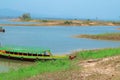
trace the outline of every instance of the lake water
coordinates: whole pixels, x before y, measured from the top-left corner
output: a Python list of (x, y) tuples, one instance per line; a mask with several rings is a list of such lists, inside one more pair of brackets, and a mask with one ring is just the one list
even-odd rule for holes
[(17, 22), (12, 21), (9, 19), (0, 19), (0, 24), (36, 24), (38, 22), (19, 22), (15, 21)]
[[(120, 32), (117, 28), (120, 28), (119, 26), (100, 26), (92, 27), (94, 26), (88, 27), (79, 27), (81, 26), (76, 27), (60, 26), (38, 27), (32, 26), (25, 27), (27, 26), (19, 26), (15, 27), (9, 26), (5, 26), (2, 28), (5, 28), (6, 32), (4, 33), (0, 33), (0, 42), (2, 46), (6, 45), (19, 46), (34, 47), (38, 47), (50, 49), (53, 54), (67, 54), (73, 51), (87, 49), (104, 48), (116, 47), (120, 47), (120, 42), (118, 41), (113, 41), (101, 40), (97, 40), (82, 38), (72, 38), (72, 36), (80, 34), (92, 34), (107, 33), (116, 32)], [(0, 72), (4, 72), (7, 71), (12, 68), (13, 69), (18, 68), (16, 67), (21, 67), (22, 65), (26, 66), (27, 65), (34, 64), (32, 63), (25, 62), (19, 61), (3, 59), (0, 59)], [(10, 23), (9, 21), (7, 22), (3, 22), (6, 23)], [(2, 23), (1, 20), (0, 23)]]
[(0, 39), (1, 45), (10, 45), (19, 46), (34, 47), (38, 47), (47, 48), (51, 50), (53, 54), (61, 54), (68, 53), (75, 50), (89, 49), (100, 48), (114, 47), (118, 47), (120, 46), (120, 42), (116, 41), (98, 40), (89, 39), (81, 38), (72, 38), (73, 35), (84, 34), (92, 34), (107, 33), (114, 32), (118, 32), (120, 31), (115, 29), (119, 27), (115, 27), (109, 26), (89, 27), (71, 27), (61, 26), (57, 26), (51, 27), (53, 26), (47, 27), (34, 27), (36, 26), (30, 27), (21, 26), (15, 27), (11, 27), (5, 26), (7, 27), (4, 27), (6, 31), (5, 33), (0, 33)]
[(0, 58), (0, 73), (3, 72), (7, 72), (12, 69), (13, 70), (14, 69), (15, 70), (20, 68), (23, 67), (35, 64), (32, 62), (22, 61), (12, 60), (8, 59)]

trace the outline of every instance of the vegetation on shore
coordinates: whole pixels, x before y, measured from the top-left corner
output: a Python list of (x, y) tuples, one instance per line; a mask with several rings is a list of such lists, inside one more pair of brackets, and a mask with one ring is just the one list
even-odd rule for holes
[(20, 80), (29, 78), (33, 76), (40, 75), (43, 73), (50, 73), (58, 71), (63, 71), (61, 70), (66, 71), (73, 70), (75, 69), (72, 69), (76, 67), (72, 65), (76, 63), (77, 63), (81, 60), (92, 59), (104, 58), (107, 57), (120, 55), (120, 48), (110, 48), (108, 49), (89, 50), (83, 51), (73, 53), (72, 56), (73, 54), (77, 56), (77, 58), (73, 61), (72, 61), (65, 59), (67, 60), (60, 60), (50, 61), (42, 62), (38, 62), (34, 65), (26, 67), (21, 68), (17, 70), (12, 70), (6, 73), (0, 73), (0, 80)]
[(49, 73), (46, 73), (35, 76), (28, 79), (26, 80), (80, 80), (78, 79), (85, 80), (119, 80), (120, 78), (120, 48), (113, 48), (109, 49), (105, 48), (107, 49), (92, 50), (77, 52), (76, 53), (77, 57), (75, 61), (75, 66), (73, 67), (77, 66), (77, 69), (73, 69), (64, 71)]
[(65, 21), (64, 24), (72, 24), (72, 21)]
[(70, 68), (71, 66), (70, 61), (66, 60), (57, 60), (55, 61), (48, 61), (44, 62), (46, 61), (40, 62), (36, 62), (36, 64), (31, 66), (21, 68), (17, 70), (12, 70), (6, 73), (0, 73), (0, 80), (20, 80), (28, 78), (32, 76), (44, 73), (58, 71), (62, 70), (66, 70)]
[(77, 57), (77, 59), (81, 60), (92, 59), (104, 58), (114, 56), (120, 55), (120, 48), (105, 48), (107, 49), (103, 49), (89, 50), (81, 51), (76, 53)]
[(102, 34), (96, 34), (92, 35), (88, 34), (84, 34), (76, 36), (73, 37), (77, 38), (87, 38), (94, 39), (107, 40), (111, 40), (120, 41), (120, 33), (106, 33)]
[(71, 19), (73, 20), (66, 20), (62, 19), (64, 20), (59, 19), (61, 20), (57, 19), (58, 20), (52, 19), (35, 19), (31, 18), (30, 14), (28, 13), (26, 13), (24, 14), (18, 18), (16, 19), (11, 20), (14, 21), (22, 22), (20, 21), (25, 22), (38, 22), (35, 24), (0, 24), (2, 26), (9, 26), (7, 25), (14, 26), (120, 26), (120, 22), (118, 21), (108, 21), (94, 20), (87, 19), (85, 20)]

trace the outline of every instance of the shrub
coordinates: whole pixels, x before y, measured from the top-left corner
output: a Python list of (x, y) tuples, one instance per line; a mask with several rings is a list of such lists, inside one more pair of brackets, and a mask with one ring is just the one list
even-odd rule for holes
[(72, 24), (72, 21), (65, 21), (64, 24)]
[(48, 20), (42, 20), (42, 22), (48, 22)]

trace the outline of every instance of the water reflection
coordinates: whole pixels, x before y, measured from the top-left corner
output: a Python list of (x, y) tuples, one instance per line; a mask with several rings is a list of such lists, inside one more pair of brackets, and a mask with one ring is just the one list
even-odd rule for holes
[(31, 65), (36, 64), (32, 62), (22, 61), (20, 61), (8, 59), (0, 58), (0, 72), (6, 72), (10, 70), (11, 69), (19, 69), (19, 68)]
[(39, 22), (19, 22), (15, 21), (17, 22), (13, 21), (12, 21), (8, 19), (0, 19), (0, 24), (35, 24)]

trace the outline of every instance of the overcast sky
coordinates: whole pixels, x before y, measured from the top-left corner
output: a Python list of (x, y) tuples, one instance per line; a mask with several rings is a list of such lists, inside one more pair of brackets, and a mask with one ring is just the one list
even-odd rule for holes
[(110, 18), (111, 19), (119, 19), (120, 13), (120, 0), (0, 0), (0, 9), (12, 9), (22, 11), (28, 12), (34, 14), (41, 16), (52, 17), (73, 18), (94, 18), (99, 17), (97, 18), (106, 19), (104, 18), (108, 19)]

